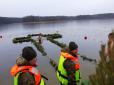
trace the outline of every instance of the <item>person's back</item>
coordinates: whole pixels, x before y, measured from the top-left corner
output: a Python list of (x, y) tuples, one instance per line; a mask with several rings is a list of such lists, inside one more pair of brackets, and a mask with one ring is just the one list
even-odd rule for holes
[(77, 52), (78, 48), (77, 50), (78, 47), (74, 42), (70, 42), (69, 45), (69, 50), (71, 51), (67, 52), (61, 52), (61, 54), (58, 67), (57, 76), (61, 84), (62, 85), (77, 85), (77, 84), (80, 80), (80, 73), (79, 68), (80, 68), (77, 55)]
[(28, 47), (26, 47), (23, 49), (22, 56), (17, 58), (16, 63), (12, 68), (11, 71), (11, 75), (14, 76), (14, 85), (45, 85), (43, 79), (41, 77), (39, 70), (36, 69), (37, 64), (36, 63), (37, 59), (36, 58), (37, 54), (36, 53), (33, 49), (34, 48)]

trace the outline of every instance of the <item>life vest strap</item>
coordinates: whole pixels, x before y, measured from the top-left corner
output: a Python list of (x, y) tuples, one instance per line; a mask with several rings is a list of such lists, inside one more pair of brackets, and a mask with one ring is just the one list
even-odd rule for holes
[(57, 70), (59, 74), (59, 76), (60, 76), (68, 80), (68, 77), (65, 76), (61, 74), (62, 73), (58, 70)]
[[(58, 70), (57, 70), (59, 74), (59, 76), (63, 77), (63, 78), (68, 80), (68, 77), (65, 76), (61, 74), (62, 73)], [(80, 80), (76, 80), (76, 82), (80, 82)]]

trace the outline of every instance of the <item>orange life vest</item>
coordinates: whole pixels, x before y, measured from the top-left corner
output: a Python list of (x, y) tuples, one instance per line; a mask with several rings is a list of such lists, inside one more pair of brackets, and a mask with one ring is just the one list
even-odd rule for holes
[(39, 85), (41, 80), (41, 76), (39, 70), (38, 71), (35, 67), (31, 66), (20, 66), (14, 65), (11, 70), (11, 74), (12, 76), (16, 76), (17, 73), (22, 72), (29, 72), (33, 74), (34, 75), (36, 84), (34, 85)]
[(69, 80), (68, 79), (68, 75), (66, 69), (64, 67), (64, 63), (66, 59), (68, 59), (74, 62), (75, 64), (75, 79), (76, 83), (79, 83), (80, 81), (80, 65), (78, 59), (78, 57), (75, 57), (70, 54), (65, 52), (61, 52), (61, 54), (58, 66), (57, 77), (61, 83), (63, 85), (68, 85)]
[(78, 59), (78, 57), (74, 57), (70, 54), (69, 53), (61, 52), (61, 55), (65, 58), (69, 59), (75, 62), (75, 69), (78, 70), (80, 69), (80, 65)]

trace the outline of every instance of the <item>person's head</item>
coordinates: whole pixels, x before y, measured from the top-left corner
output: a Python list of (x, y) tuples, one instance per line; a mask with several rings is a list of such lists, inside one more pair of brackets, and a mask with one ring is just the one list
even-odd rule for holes
[(114, 40), (114, 32), (110, 33), (109, 33), (108, 37), (109, 41), (110, 41)]
[(70, 42), (69, 45), (69, 51), (74, 54), (77, 54), (78, 50), (78, 45), (74, 42)]
[(36, 59), (37, 54), (35, 50), (31, 47), (29, 46), (27, 46), (23, 48), (22, 53), (22, 57), (30, 63), (30, 65), (34, 65), (32, 66), (36, 65), (37, 57)]

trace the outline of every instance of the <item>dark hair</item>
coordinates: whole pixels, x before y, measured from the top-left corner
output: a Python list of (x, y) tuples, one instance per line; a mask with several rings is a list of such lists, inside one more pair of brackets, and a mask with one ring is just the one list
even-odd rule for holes
[(23, 48), (22, 53), (22, 57), (26, 59), (28, 61), (29, 61), (36, 57), (37, 55), (36, 51), (31, 47), (29, 46), (27, 46)]
[(113, 33), (109, 33), (108, 38), (111, 37), (109, 38), (114, 38), (114, 33), (112, 32)]
[(70, 51), (74, 50), (78, 48), (78, 45), (74, 42), (70, 42), (69, 45), (69, 49)]

